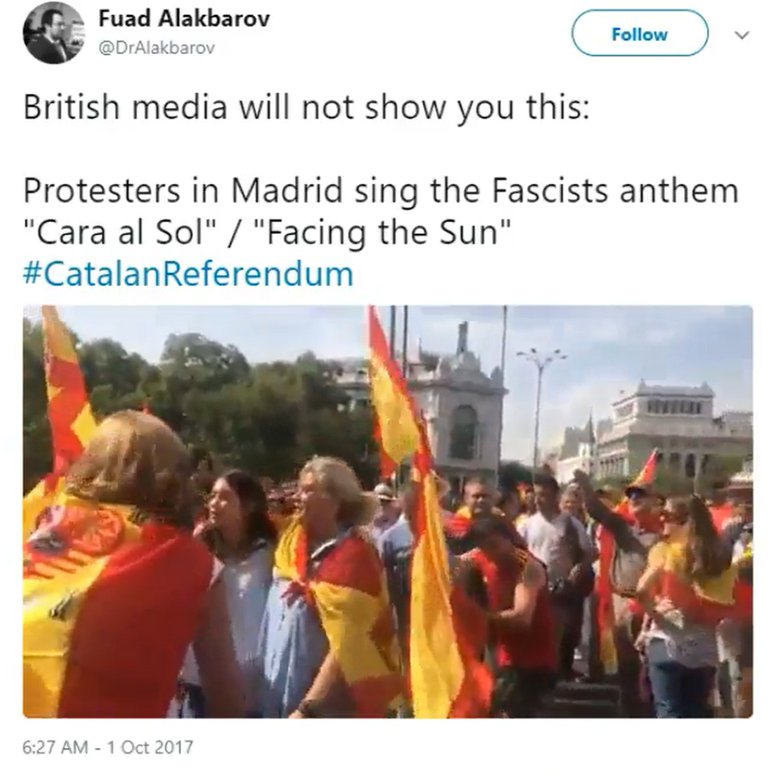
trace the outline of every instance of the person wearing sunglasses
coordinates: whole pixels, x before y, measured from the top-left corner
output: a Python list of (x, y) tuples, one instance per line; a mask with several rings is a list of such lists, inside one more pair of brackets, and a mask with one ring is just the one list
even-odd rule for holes
[(612, 591), (613, 639), (616, 651), (619, 684), (621, 691), (622, 715), (630, 717), (650, 717), (652, 709), (641, 689), (642, 664), (635, 644), (642, 628), (643, 612), (636, 599), (637, 585), (646, 568), (649, 552), (661, 539), (662, 530), (658, 495), (648, 487), (634, 485), (625, 489), (626, 509), (622, 516), (612, 510), (593, 488), (589, 477), (584, 471), (575, 471), (574, 482), (580, 486), (588, 514), (614, 541), (609, 566), (610, 587)]
[(650, 552), (647, 569), (638, 583), (637, 595), (651, 621), (647, 631), (645, 648), (656, 718), (706, 718), (712, 715), (711, 699), (718, 660), (716, 634), (718, 609), (724, 612), (732, 601), (736, 577), (729, 551), (718, 534), (707, 506), (701, 498), (695, 495), (668, 499), (662, 516), (664, 540)]

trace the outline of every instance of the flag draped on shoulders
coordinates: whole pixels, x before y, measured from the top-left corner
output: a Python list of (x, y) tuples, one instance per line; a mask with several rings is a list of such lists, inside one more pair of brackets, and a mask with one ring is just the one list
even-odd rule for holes
[(95, 504), (68, 497), (49, 509), (42, 523), (24, 544), (23, 613), (23, 691), (24, 713), (27, 717), (112, 718), (163, 718), (174, 692), (176, 679), (186, 651), (194, 637), (213, 572), (213, 556), (189, 534), (151, 520), (136, 522), (133, 508), (117, 505)]
[(71, 338), (54, 307), (44, 306), (42, 310), (44, 362), (49, 421), (52, 440), (53, 462), (52, 471), (27, 494), (23, 503), (23, 538), (31, 534), (40, 516), (63, 494), (63, 476), (70, 465), (79, 458), (95, 430), (96, 426), (88, 398), (85, 383)]
[(308, 574), (309, 552), (307, 536), (301, 521), (296, 519), (286, 527), (279, 540), (275, 556), (275, 574), (294, 582), (295, 588), (317, 612), (331, 651), (339, 668), (352, 701), (354, 715), (363, 718), (383, 718), (402, 693), (402, 678), (400, 672), (400, 658), (383, 567), (375, 547), (364, 537), (354, 532), (340, 539), (337, 546), (323, 559), (312, 574)]
[(667, 599), (688, 618), (695, 623), (714, 627), (726, 618), (737, 618), (744, 615), (739, 609), (736, 591), (738, 568), (734, 564), (718, 575), (702, 579), (694, 579), (688, 571), (687, 548), (685, 543), (664, 541), (654, 546), (650, 553), (648, 562), (649, 568), (657, 571), (657, 595)]
[[(607, 530), (601, 527), (598, 536), (599, 549), (598, 568), (598, 576), (596, 588), (597, 596), (597, 614), (601, 661), (607, 673), (616, 673), (618, 661), (613, 635), (614, 620), (613, 599), (613, 588), (611, 580), (611, 567), (615, 550), (615, 541), (613, 535)], [(654, 480), (659, 450), (654, 449), (632, 484), (637, 487), (650, 485)], [(616, 514), (626, 520), (631, 521), (626, 496), (614, 510)]]

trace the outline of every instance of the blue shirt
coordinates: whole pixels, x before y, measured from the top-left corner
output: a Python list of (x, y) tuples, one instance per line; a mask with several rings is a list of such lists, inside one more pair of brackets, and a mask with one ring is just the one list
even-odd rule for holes
[(385, 568), (390, 599), (395, 614), (397, 631), (402, 645), (407, 641), (409, 624), (410, 580), (410, 570), (413, 542), (413, 536), (408, 523), (402, 515), (398, 521), (382, 534), (380, 544), (380, 552), (383, 564)]
[[(281, 577), (275, 577), (268, 594), (266, 608), (261, 626), (258, 650), (263, 660), (263, 687), (260, 693), (260, 707), (262, 718), (285, 718), (295, 711), (310, 688), (329, 650), (329, 645), (317, 612), (301, 597), (291, 600), (283, 597), (292, 581)], [(310, 555), (310, 575), (316, 570), (320, 560), (339, 542), (343, 535), (320, 546)]]
[(403, 515), (391, 526), (381, 533), (379, 544), (382, 557), (386, 555), (394, 555), (406, 551), (410, 551), (413, 543), (413, 536), (408, 523)]

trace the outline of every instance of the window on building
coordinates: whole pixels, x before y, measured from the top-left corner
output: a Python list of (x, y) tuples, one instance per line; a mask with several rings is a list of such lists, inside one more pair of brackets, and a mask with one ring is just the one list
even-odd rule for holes
[(692, 453), (688, 453), (685, 460), (685, 477), (693, 479), (696, 475), (696, 456)]
[(701, 462), (701, 473), (704, 474), (706, 473), (711, 459), (711, 454), (703, 454)]
[(696, 405), (696, 409), (695, 413), (697, 414), (701, 414), (702, 412), (702, 404), (699, 402), (697, 402)]
[(478, 420), (477, 413), (474, 408), (468, 405), (461, 405), (453, 413), (450, 443), (450, 458), (462, 460), (475, 460), (478, 435)]
[(678, 470), (679, 472), (681, 458), (680, 453), (670, 453), (670, 468), (674, 470)]

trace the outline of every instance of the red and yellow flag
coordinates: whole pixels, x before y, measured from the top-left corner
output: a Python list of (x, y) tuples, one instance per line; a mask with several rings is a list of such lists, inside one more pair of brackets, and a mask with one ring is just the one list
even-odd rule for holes
[(377, 419), (382, 452), (398, 466), (407, 457), (413, 456), (412, 475), (417, 491), (417, 515), (413, 525), (414, 539), (411, 574), (409, 658), (409, 681), (415, 718), (475, 717), (487, 715), (490, 703), (491, 678), (487, 669), (478, 658), (478, 633), (482, 632), (482, 615), (451, 581), (438, 483), (424, 424), (398, 365), (390, 357), (388, 344), (373, 307), (369, 307), (370, 363), (371, 396)]
[(422, 442), (414, 458), (413, 478), (418, 490), (416, 517), (413, 524), (414, 542), (411, 576), (410, 638), (409, 643), (410, 683), (414, 716), (418, 718), (462, 718), (488, 716), (492, 683), (491, 674), (479, 657), (483, 647), (484, 618), (458, 587), (452, 586), (449, 565), (449, 554), (445, 539), (437, 483), (426, 435), (422, 431)]
[[(601, 528), (599, 532), (599, 569), (597, 583), (597, 598), (598, 608), (597, 613), (601, 660), (607, 673), (615, 673), (618, 665), (617, 656), (613, 635), (614, 620), (613, 601), (613, 588), (610, 576), (611, 565), (615, 549), (615, 543), (612, 533)], [(659, 449), (654, 449), (641, 470), (633, 482), (632, 486), (647, 486), (654, 482)], [(629, 521), (628, 502), (626, 495), (615, 509), (616, 514)]]
[(738, 567), (735, 563), (717, 576), (699, 580), (693, 579), (687, 570), (688, 560), (686, 545), (684, 541), (670, 542), (665, 541), (654, 546), (649, 555), (648, 566), (657, 573), (657, 594), (667, 599), (691, 621), (706, 626), (715, 627), (726, 618), (748, 618), (751, 614), (750, 609), (744, 610), (738, 588)]
[(337, 547), (322, 561), (312, 576), (307, 577), (309, 553), (306, 533), (300, 519), (296, 519), (287, 526), (280, 537), (275, 555), (275, 575), (293, 581), (295, 594), (304, 596), (310, 605), (315, 606), (334, 658), (352, 702), (354, 716), (364, 718), (384, 718), (389, 710), (402, 695), (403, 683), (400, 671), (400, 657), (383, 567), (375, 547), (363, 537), (354, 533), (342, 539)]
[(386, 470), (392, 471), (408, 457), (415, 453), (420, 444), (419, 415), (400, 369), (389, 353), (388, 343), (374, 307), (370, 306), (368, 310), (369, 350), (369, 373), (371, 397), (375, 416), (374, 432), (379, 443), (382, 463), (382, 473)]
[(23, 612), (23, 713), (30, 718), (152, 718), (165, 716), (175, 691), (176, 678), (200, 620), (213, 572), (213, 556), (188, 533), (149, 520), (139, 525), (132, 520), (133, 508), (89, 503), (68, 496), (65, 503), (54, 505), (24, 547)]
[(53, 461), (52, 471), (26, 495), (23, 504), (23, 534), (25, 538), (32, 532), (41, 515), (53, 504), (63, 491), (63, 476), (69, 467), (80, 455), (94, 432), (96, 425), (91, 409), (84, 380), (70, 335), (60, 320), (55, 307), (43, 306), (42, 311), (44, 346), (44, 360), (49, 423), (51, 428)]
[(381, 479), (388, 480), (392, 478), (397, 471), (397, 465), (384, 450), (382, 442), (382, 438), (377, 414), (374, 411), (373, 422), (373, 436), (379, 449), (379, 466)]

